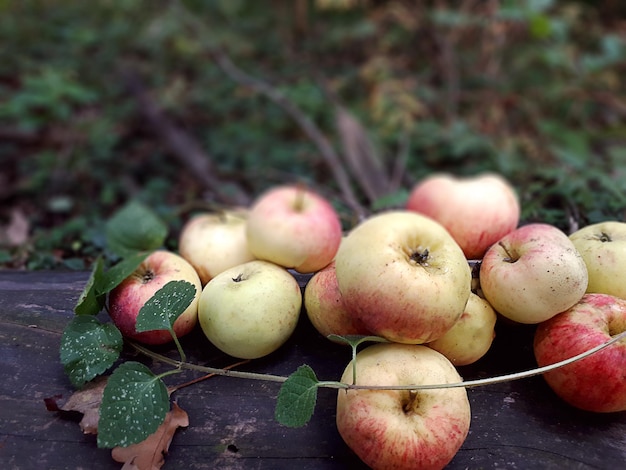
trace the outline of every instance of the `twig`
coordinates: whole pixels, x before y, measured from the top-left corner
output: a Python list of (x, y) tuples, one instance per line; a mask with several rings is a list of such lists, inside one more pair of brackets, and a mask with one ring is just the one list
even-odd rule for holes
[(342, 165), (339, 157), (331, 143), (315, 123), (298, 108), (295, 104), (276, 88), (263, 81), (249, 75), (237, 67), (223, 50), (213, 46), (211, 49), (212, 55), (216, 63), (227, 76), (234, 81), (264, 95), (280, 107), (291, 116), (305, 134), (315, 145), (331, 171), (348, 206), (361, 218), (365, 216), (365, 211), (358, 201), (352, 189), (348, 175)]
[(336, 104), (336, 121), (342, 144), (344, 157), (354, 176), (368, 198), (372, 202), (387, 194), (389, 189), (389, 182), (387, 173), (374, 149), (372, 143), (360, 122), (344, 107)]
[[(180, 384), (168, 387), (168, 394), (171, 395), (177, 391), (188, 386), (190, 386), (205, 380), (216, 376), (218, 374), (210, 373), (205, 375), (187, 382)], [(224, 366), (224, 370), (229, 370), (242, 365), (246, 364), (250, 362), (250, 360), (244, 360), (239, 362), (238, 362), (225, 367)]]

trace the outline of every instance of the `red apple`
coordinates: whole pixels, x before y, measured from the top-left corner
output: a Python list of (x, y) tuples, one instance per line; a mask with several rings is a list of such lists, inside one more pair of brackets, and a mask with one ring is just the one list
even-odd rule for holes
[(481, 259), (487, 248), (518, 226), (520, 215), (520, 204), (515, 191), (511, 184), (499, 174), (483, 173), (473, 177), (457, 177), (447, 174), (434, 174), (420, 181), (413, 187), (406, 204), (406, 209), (426, 215), (441, 223), (450, 233), (460, 246), (468, 259)]
[(160, 289), (171, 281), (186, 281), (194, 285), (196, 292), (195, 298), (186, 310), (175, 321), (173, 327), (174, 331), (179, 338), (192, 331), (197, 322), (198, 300), (202, 290), (200, 278), (192, 265), (180, 256), (172, 252), (164, 250), (160, 250), (152, 253), (142, 262), (134, 272), (110, 292), (108, 301), (110, 317), (123, 335), (142, 343), (155, 345), (168, 343), (173, 339), (169, 331), (165, 330), (148, 331), (137, 333), (135, 327), (138, 314), (143, 305)]
[(335, 266), (335, 261), (313, 275), (306, 284), (304, 295), (305, 311), (312, 324), (319, 333), (325, 337), (334, 334), (342, 336), (353, 335), (370, 335), (369, 331), (352, 316), (344, 304), (337, 282)]
[(279, 186), (269, 190), (259, 196), (250, 209), (246, 232), (249, 249), (256, 258), (272, 262), (286, 268), (292, 268), (301, 273), (309, 273), (317, 271), (328, 265), (333, 260), (342, 238), (342, 229), (339, 217), (333, 206), (322, 196), (304, 187), (296, 186)]
[[(611, 337), (626, 331), (626, 300), (606, 294), (586, 294), (576, 305), (537, 326), (534, 341), (534, 352), (538, 365), (541, 367), (568, 359), (608, 341)], [(626, 340), (621, 340), (583, 359), (548, 372), (544, 374), (545, 380), (558, 396), (575, 407), (594, 412), (613, 412), (626, 411)]]
[[(465, 388), (455, 388), (424, 390), (338, 390), (336, 424), (342, 438), (361, 460), (373, 469), (441, 470), (450, 462), (464, 442), (469, 431), (471, 417), (470, 406)], [(457, 383), (462, 381), (456, 369), (445, 356), (424, 345), (410, 345), (395, 343), (385, 343), (367, 347), (356, 355), (356, 384), (372, 386), (418, 385), (452, 383)], [(341, 381), (349, 384), (353, 383), (352, 361), (345, 369)]]

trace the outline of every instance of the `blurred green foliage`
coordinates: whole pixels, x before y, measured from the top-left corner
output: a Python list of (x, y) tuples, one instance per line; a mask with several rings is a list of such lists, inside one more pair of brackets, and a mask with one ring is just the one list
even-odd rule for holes
[(0, 225), (8, 227), (15, 209), (26, 215), (31, 227), (27, 239), (0, 240), (0, 264), (8, 267), (85, 269), (102, 248), (104, 219), (132, 198), (154, 207), (175, 233), (188, 213), (206, 194), (196, 176), (170, 155), (138, 113), (135, 100), (124, 80), (124, 70), (135, 70), (152, 97), (174, 122), (191, 134), (214, 159), (219, 177), (239, 182), (252, 197), (269, 185), (300, 179), (320, 188), (342, 208), (339, 193), (319, 152), (287, 113), (266, 97), (232, 81), (213, 61), (211, 50), (222, 47), (242, 70), (275, 86), (338, 144), (333, 102), (327, 90), (359, 119), (388, 169), (401, 154), (408, 155), (401, 185), (372, 205), (372, 209), (401, 204), (413, 181), (437, 170), (463, 175), (495, 170), (509, 179), (520, 193), (524, 220), (549, 222), (565, 229), (606, 219), (624, 220), (626, 205), (626, 118), (624, 7), (611, 1), (506, 0), (483, 2), (455, 1), (275, 0), (267, 3), (249, 0), (121, 0), (21, 0), (0, 0)]

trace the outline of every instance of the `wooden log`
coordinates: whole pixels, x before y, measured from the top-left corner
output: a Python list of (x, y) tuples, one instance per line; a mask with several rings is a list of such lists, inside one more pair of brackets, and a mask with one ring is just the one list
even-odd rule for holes
[[(73, 314), (72, 309), (88, 278), (88, 273), (0, 271), (0, 462), (3, 469), (121, 468), (111, 459), (109, 450), (97, 448), (95, 436), (83, 435), (77, 423), (46, 410), (43, 399), (54, 396), (69, 397), (74, 391), (59, 361), (60, 335)], [(334, 423), (336, 391), (320, 389), (314, 417), (305, 427), (288, 429), (274, 421), (274, 408), (280, 384), (223, 377), (216, 377), (175, 392), (174, 398), (189, 415), (190, 425), (176, 433), (164, 468), (209, 469), (357, 469), (365, 467), (341, 440)], [(622, 468), (626, 459), (626, 413), (600, 414), (587, 413), (570, 407), (555, 396), (540, 376), (511, 382), (468, 389), (472, 410), (472, 422), (469, 436), (448, 469), (480, 468), (607, 469)], [(288, 375), (305, 363), (311, 366), (321, 380), (337, 380), (351, 356), (348, 349), (322, 338), (303, 315), (292, 339), (274, 354), (241, 367), (250, 371)], [(492, 348), (486, 356), (473, 365), (459, 368), (461, 376), (471, 379), (535, 368), (532, 352), (533, 326), (515, 326), (501, 322)], [(191, 362), (221, 367), (237, 362), (212, 347), (198, 329), (182, 341)], [(194, 371), (167, 377), (169, 384), (181, 383), (199, 376)], [(168, 370), (169, 366), (142, 359), (156, 372)], [(176, 358), (175, 349), (161, 346), (157, 351)]]

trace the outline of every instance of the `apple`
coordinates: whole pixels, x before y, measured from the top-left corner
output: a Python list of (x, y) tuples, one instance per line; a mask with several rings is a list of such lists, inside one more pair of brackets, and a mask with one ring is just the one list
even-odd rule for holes
[(258, 196), (250, 209), (246, 232), (249, 249), (256, 258), (269, 261), (287, 268), (292, 268), (301, 273), (315, 272), (326, 266), (333, 260), (342, 238), (342, 228), (338, 214), (330, 202), (320, 195), (302, 186), (285, 185), (272, 188)]
[[(626, 331), (626, 300), (606, 294), (592, 293), (586, 295), (574, 306), (537, 326), (533, 346), (537, 363), (541, 367), (568, 359), (608, 341), (611, 337)], [(558, 396), (573, 406), (588, 411), (604, 413), (626, 411), (626, 340), (621, 340), (585, 358), (545, 373), (544, 377), (547, 383)]]
[[(336, 422), (339, 433), (345, 442), (363, 462), (374, 469), (442, 469), (452, 460), (467, 437), (471, 421), (470, 406), (465, 388), (455, 388), (424, 390), (383, 390), (351, 389), (338, 391)], [(461, 382), (461, 378), (455, 368), (445, 356), (427, 346), (392, 343), (384, 343), (366, 347), (356, 355), (356, 381), (357, 385), (382, 386), (439, 384)], [(352, 361), (345, 369), (341, 382), (353, 384)]]
[(302, 294), (298, 282), (286, 269), (273, 263), (261, 260), (254, 260), (223, 271), (206, 284), (200, 296), (198, 310), (199, 322), (203, 332), (210, 342), (222, 351), (231, 356), (244, 359), (253, 359), (265, 356), (277, 350), (292, 334), (297, 324), (302, 304)]
[(156, 330), (137, 333), (135, 327), (138, 314), (145, 303), (160, 289), (171, 281), (186, 281), (194, 285), (196, 292), (195, 298), (188, 307), (176, 320), (173, 325), (173, 330), (179, 338), (191, 332), (197, 323), (198, 300), (202, 290), (200, 278), (191, 264), (179, 255), (167, 250), (159, 250), (152, 253), (137, 267), (135, 271), (110, 292), (108, 298), (109, 314), (113, 322), (124, 336), (142, 343), (154, 345), (164, 344), (174, 340), (168, 330)]
[(426, 345), (443, 354), (456, 366), (472, 364), (484, 356), (490, 348), (495, 336), (495, 326), (497, 319), (497, 314), (489, 303), (475, 293), (471, 293), (463, 314), (450, 330), (441, 337)]
[(480, 259), (491, 245), (516, 228), (520, 217), (520, 204), (514, 188), (504, 177), (494, 173), (483, 173), (470, 177), (457, 177), (444, 173), (435, 173), (423, 179), (413, 186), (406, 203), (406, 209), (426, 215), (441, 223), (450, 233), (460, 246), (468, 259)]
[(486, 252), (481, 264), (479, 277), (481, 290), (486, 299), (498, 313), (515, 322), (526, 324), (540, 323), (569, 308), (581, 299), (587, 288), (588, 278), (587, 269), (582, 257), (566, 234), (553, 225), (540, 223), (533, 223), (521, 227), (506, 235)]
[(304, 288), (304, 303), (305, 311), (311, 323), (320, 334), (327, 338), (332, 334), (343, 336), (354, 335), (370, 335), (369, 331), (357, 322), (352, 316), (345, 306), (339, 289), (336, 277), (335, 263), (333, 260), (329, 265), (312, 275)]
[(351, 315), (369, 331), (390, 341), (417, 344), (432, 341), (440, 337), (453, 326), (463, 312), (471, 291), (471, 273), (469, 265), (461, 249), (443, 226), (428, 217), (409, 211), (398, 210), (379, 213), (369, 217), (356, 226), (344, 237), (335, 259), (336, 276), (340, 292)]
[(582, 256), (588, 269), (589, 280), (587, 292), (592, 293), (603, 293), (612, 295), (622, 298), (626, 298), (626, 284), (624, 280), (626, 273), (626, 223), (617, 221), (607, 221), (582, 227), (570, 235), (570, 239)]
[(193, 265), (200, 277), (203, 286), (217, 274), (231, 267), (253, 260), (254, 257), (247, 247), (246, 232), (247, 208), (235, 208), (219, 212), (198, 214), (185, 223), (179, 236), (179, 254)]

